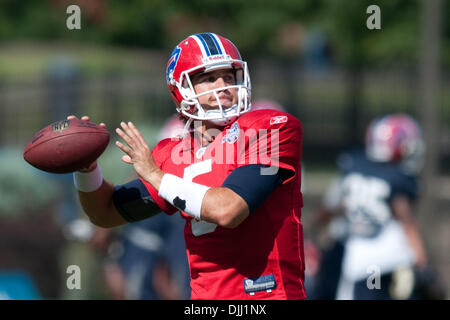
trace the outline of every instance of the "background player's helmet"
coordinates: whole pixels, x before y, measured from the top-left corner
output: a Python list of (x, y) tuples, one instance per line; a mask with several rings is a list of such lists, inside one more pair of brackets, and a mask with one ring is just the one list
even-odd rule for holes
[(389, 115), (372, 121), (367, 130), (366, 137), (366, 153), (369, 159), (379, 162), (399, 162), (407, 172), (413, 174), (417, 174), (423, 166), (423, 158), (425, 147), (420, 126), (414, 119), (407, 115), (403, 114), (398, 114), (394, 115)]
[[(251, 92), (251, 84), (246, 62), (242, 60), (239, 52), (235, 45), (229, 40), (223, 37), (213, 33), (203, 33), (190, 36), (178, 44), (173, 51), (168, 62), (166, 72), (167, 83), (171, 94), (177, 106), (177, 111), (187, 118), (198, 120), (211, 120), (218, 124), (225, 125), (232, 122), (237, 116), (250, 110), (251, 104), (250, 100)], [(191, 81), (191, 76), (198, 73), (207, 72), (220, 69), (234, 69), (236, 73), (236, 85), (224, 87), (196, 94)], [(238, 104), (226, 109), (222, 108), (217, 92), (225, 88), (236, 88), (238, 92)], [(212, 93), (213, 92), (216, 97), (219, 109), (205, 111), (197, 100), (199, 96)]]

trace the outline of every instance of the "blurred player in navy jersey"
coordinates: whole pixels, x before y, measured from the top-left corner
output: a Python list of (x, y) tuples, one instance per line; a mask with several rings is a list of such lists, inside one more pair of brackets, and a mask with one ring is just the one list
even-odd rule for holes
[(332, 183), (325, 196), (319, 219), (325, 221), (333, 217), (330, 230), (335, 241), (333, 249), (329, 251), (322, 261), (318, 298), (357, 299), (404, 299), (413, 298), (415, 270), (424, 270), (427, 266), (427, 257), (422, 239), (413, 212), (414, 202), (420, 194), (417, 178), (422, 167), (425, 148), (420, 127), (417, 122), (408, 115), (400, 114), (393, 114), (374, 120), (367, 129), (365, 151), (350, 151), (339, 156), (338, 162), (340, 177)]
[(130, 122), (122, 122), (116, 133), (125, 141), (115, 143), (124, 153), (123, 162), (133, 165), (139, 178), (121, 186), (115, 186), (103, 178), (96, 162), (81, 172), (74, 173), (74, 180), (83, 209), (94, 224), (104, 227), (112, 227), (149, 218), (161, 211), (171, 215), (179, 210), (185, 221), (184, 233), (190, 267), (192, 299), (305, 299), (304, 277), (303, 234), (301, 220), (302, 195), (300, 190), (301, 178), (302, 127), (300, 121), (289, 114), (273, 110), (258, 110), (251, 113), (251, 85), (247, 65), (233, 43), (224, 37), (211, 33), (190, 35), (176, 46), (169, 59), (166, 71), (166, 80), (177, 110), (186, 123), (182, 137), (161, 140), (151, 152), (138, 129)]

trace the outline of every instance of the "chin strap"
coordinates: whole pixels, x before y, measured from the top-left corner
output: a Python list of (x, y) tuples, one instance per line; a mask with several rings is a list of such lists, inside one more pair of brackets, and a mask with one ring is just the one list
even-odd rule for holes
[(192, 118), (188, 118), (188, 119), (183, 129), (182, 134), (182, 138), (183, 138), (188, 134), (190, 130), (189, 131), (192, 122), (193, 120)]
[[(245, 113), (245, 111), (238, 114), (237, 111), (239, 107), (238, 103), (224, 110), (223, 111), (224, 118), (208, 119), (197, 120), (200, 121), (207, 121), (219, 126), (225, 126), (232, 123), (237, 119), (240, 114)], [(214, 115), (218, 116), (222, 116), (222, 112), (218, 109), (211, 110), (205, 111), (197, 102), (197, 116), (200, 117), (206, 118), (210, 117)], [(181, 111), (178, 111), (185, 115), (188, 119), (185, 125), (183, 130), (182, 137), (185, 137), (189, 130), (191, 125), (194, 120), (194, 118), (188, 116)], [(234, 114), (234, 115), (226, 117), (230, 114)]]
[(234, 117), (224, 119), (212, 120), (206, 120), (216, 125), (221, 126), (225, 126), (235, 121), (237, 117), (238, 116), (232, 116)]
[(236, 114), (230, 118), (233, 118), (238, 115), (236, 113), (238, 109), (238, 104), (234, 104), (234, 105), (226, 109), (223, 109), (223, 115), (221, 110), (219, 109), (207, 110), (206, 113), (203, 109), (199, 109), (199, 115), (203, 116), (207, 118), (214, 115), (217, 118), (213, 119), (209, 119), (207, 120), (216, 123), (215, 121), (223, 122), (224, 121), (229, 120), (226, 118), (231, 116), (228, 115), (231, 114)]

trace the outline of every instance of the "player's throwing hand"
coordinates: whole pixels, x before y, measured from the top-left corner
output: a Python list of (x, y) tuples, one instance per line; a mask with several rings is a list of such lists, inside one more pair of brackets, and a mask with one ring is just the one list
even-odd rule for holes
[(126, 122), (121, 122), (122, 129), (116, 127), (116, 133), (128, 144), (126, 145), (116, 140), (116, 146), (122, 150), (127, 155), (123, 155), (121, 159), (125, 163), (133, 165), (137, 174), (144, 180), (149, 182), (152, 180), (151, 176), (160, 171), (154, 160), (150, 149), (139, 130), (134, 125), (132, 122), (124, 123)]
[[(80, 169), (79, 171), (82, 172), (90, 172), (97, 168), (97, 161), (95, 161), (93, 162), (85, 168)], [(76, 119), (78, 118), (74, 115), (68, 115), (66, 119), (69, 120)], [(85, 115), (86, 116), (82, 116), (81, 120), (86, 121), (90, 121), (90, 117)], [(102, 122), (102, 123), (99, 124), (99, 126), (106, 129), (106, 124)]]

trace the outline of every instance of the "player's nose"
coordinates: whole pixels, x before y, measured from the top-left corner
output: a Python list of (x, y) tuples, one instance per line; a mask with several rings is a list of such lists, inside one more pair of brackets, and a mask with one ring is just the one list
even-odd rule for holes
[[(224, 79), (223, 77), (218, 77), (214, 83), (214, 85), (215, 89), (224, 87), (229, 85)], [(228, 89), (224, 89), (226, 90), (222, 90), (224, 91), (228, 91)]]
[(214, 83), (216, 87), (219, 87), (224, 86), (225, 82), (223, 78), (224, 77), (217, 77)]

